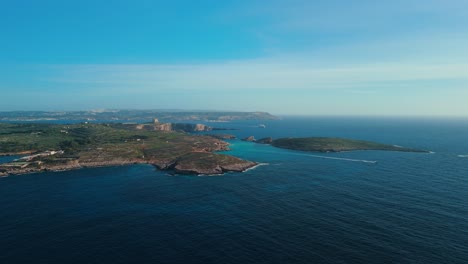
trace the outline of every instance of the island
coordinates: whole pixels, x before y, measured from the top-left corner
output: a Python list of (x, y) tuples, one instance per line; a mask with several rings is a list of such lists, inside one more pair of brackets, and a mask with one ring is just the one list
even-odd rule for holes
[(48, 124), (28, 124), (0, 124), (0, 155), (22, 155), (24, 156), (12, 162), (0, 164), (0, 176), (48, 171), (57, 171), (93, 167), (124, 165), (129, 164), (151, 164), (162, 170), (169, 170), (179, 174), (221, 174), (225, 172), (242, 172), (257, 165), (257, 163), (215, 152), (228, 150), (228, 143), (210, 136), (198, 135), (193, 135), (181, 132), (157, 130), (158, 123), (153, 124), (154, 129), (143, 129), (134, 124), (111, 123), (95, 124), (83, 123), (70, 125)]
[(395, 145), (391, 145), (378, 143), (369, 141), (350, 139), (330, 137), (317, 137), (291, 138), (283, 138), (275, 139), (268, 137), (256, 140), (254, 136), (250, 136), (241, 140), (245, 141), (254, 142), (260, 144), (268, 144), (278, 148), (303, 151), (318, 152), (339, 152), (348, 151), (369, 150), (392, 151), (409, 152), (426, 153), (430, 153), (430, 151), (408, 148)]

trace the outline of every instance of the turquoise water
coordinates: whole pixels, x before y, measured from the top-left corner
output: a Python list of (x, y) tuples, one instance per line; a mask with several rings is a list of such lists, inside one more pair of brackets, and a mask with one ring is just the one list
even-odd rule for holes
[(258, 122), (223, 123), (218, 125), (241, 129), (227, 132), (242, 136), (342, 136), (431, 150), (434, 154), (367, 151), (328, 154), (296, 152), (236, 140), (232, 141), (230, 154), (267, 164), (244, 173), (230, 173), (220, 177), (172, 176), (147, 165), (89, 169), (75, 171), (37, 174), (0, 178), (0, 263), (275, 263), (468, 263), (468, 158), (461, 157), (468, 154), (468, 120), (333, 118), (288, 118), (278, 121), (263, 122), (268, 128), (257, 128)]

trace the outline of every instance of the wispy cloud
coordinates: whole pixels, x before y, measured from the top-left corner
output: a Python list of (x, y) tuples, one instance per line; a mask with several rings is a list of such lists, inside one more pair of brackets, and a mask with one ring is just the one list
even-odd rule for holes
[(423, 64), (371, 64), (336, 67), (321, 67), (311, 66), (304, 62), (285, 63), (276, 63), (257, 61), (239, 61), (227, 63), (194, 65), (74, 65), (52, 66), (55, 71), (51, 72), (46, 81), (66, 85), (72, 84), (80, 86), (91, 85), (96, 88), (105, 88), (109, 87), (127, 89), (131, 88), (132, 92), (139, 92), (173, 90), (213, 90), (220, 91), (224, 90), (273, 89), (294, 89), (298, 90), (319, 89), (352, 89), (356, 91), (362, 88), (386, 83), (385, 87), (397, 82), (407, 82), (414, 85), (413, 89), (424, 88), (413, 84), (418, 81), (445, 80), (465, 80), (468, 84), (468, 64), (427, 65)]
[(412, 0), (376, 1), (370, 0), (348, 1), (335, 0), (321, 1), (291, 0), (271, 0), (267, 4), (260, 0), (252, 0), (243, 5), (237, 5), (226, 10), (218, 18), (237, 24), (240, 20), (248, 20), (258, 28), (268, 29), (272, 32), (276, 31), (287, 30), (311, 32), (311, 30), (344, 31), (365, 29), (366, 30), (388, 30), (392, 28), (398, 28), (402, 25), (410, 26), (407, 23), (422, 19), (421, 23), (410, 23), (415, 27), (430, 27), (436, 24), (443, 26), (449, 25), (453, 26), (461, 22), (465, 22), (468, 14), (468, 2), (464, 0)]
[[(381, 57), (385, 57), (384, 53), (390, 51), (390, 56), (411, 56), (412, 52), (420, 53), (425, 52), (428, 57), (449, 51), (453, 48), (466, 50), (468, 38), (465, 30), (468, 26), (468, 1), (462, 0), (411, 0), (377, 1), (369, 0), (349, 1), (331, 0), (327, 1), (281, 0), (272, 0), (266, 5), (264, 1), (257, 1), (253, 0), (247, 5), (238, 5), (234, 8), (228, 9), (217, 18), (228, 25), (249, 24), (251, 33), (262, 43), (266, 53), (275, 55), (296, 52), (314, 54), (318, 54), (332, 50), (348, 50), (354, 47), (370, 48), (369, 52), (373, 55), (380, 52)], [(366, 56), (365, 52), (359, 55)]]

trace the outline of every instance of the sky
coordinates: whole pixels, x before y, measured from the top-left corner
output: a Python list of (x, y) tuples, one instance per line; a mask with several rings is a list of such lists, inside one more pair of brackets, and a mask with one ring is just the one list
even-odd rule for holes
[(386, 1), (364, 0), (219, 0), (213, 1), (101, 0), (0, 0), (0, 111), (38, 110), (137, 109), (180, 109), (246, 111), (267, 111), (275, 114), (294, 115), (374, 115), (397, 116), (468, 116), (468, 0), (398, 0)]

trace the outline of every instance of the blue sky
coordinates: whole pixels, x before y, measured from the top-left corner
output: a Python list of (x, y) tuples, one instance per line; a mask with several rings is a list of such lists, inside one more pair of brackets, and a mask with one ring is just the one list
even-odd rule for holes
[(330, 115), (383, 115), (468, 116), (468, 0), (413, 0), (373, 1), (369, 0), (341, 1), (258, 0), (216, 1), (112, 1), (16, 0), (0, 2), (0, 110), (70, 110), (116, 108), (175, 109), (261, 110), (279, 114)]

